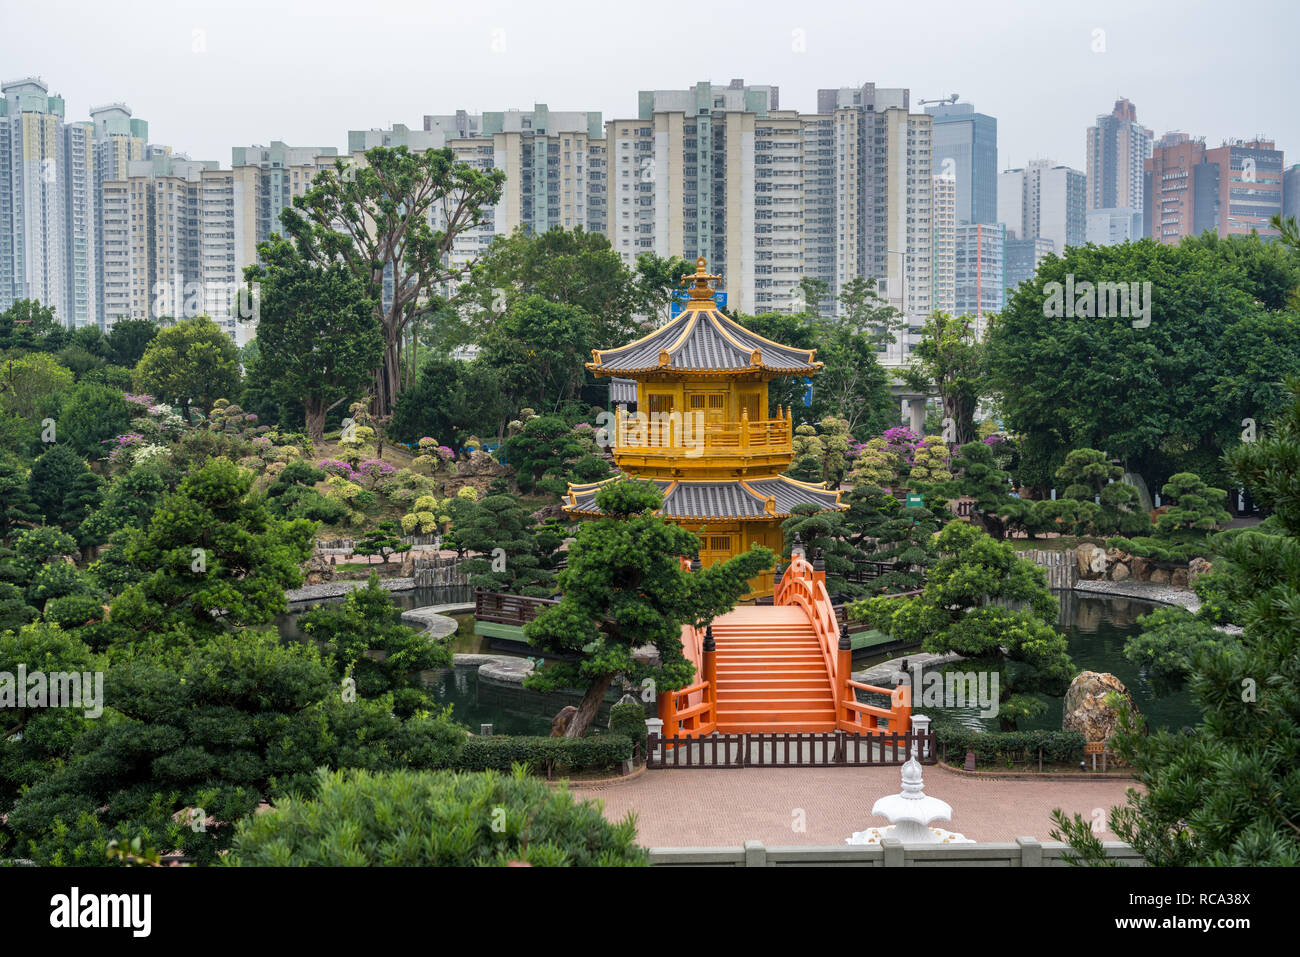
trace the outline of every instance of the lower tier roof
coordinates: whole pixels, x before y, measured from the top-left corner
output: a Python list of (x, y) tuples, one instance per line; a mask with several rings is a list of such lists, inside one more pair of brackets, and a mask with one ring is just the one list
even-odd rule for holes
[[(696, 481), (651, 480), (664, 494), (664, 502), (657, 514), (668, 519), (709, 519), (758, 520), (789, 517), (798, 504), (811, 504), (823, 511), (843, 510), (848, 507), (839, 503), (839, 492), (824, 488), (824, 483), (806, 483), (781, 475), (766, 478)], [(595, 502), (596, 493), (606, 484), (621, 479), (617, 476), (600, 482), (570, 486), (564, 510), (577, 516), (596, 516), (602, 514)]]

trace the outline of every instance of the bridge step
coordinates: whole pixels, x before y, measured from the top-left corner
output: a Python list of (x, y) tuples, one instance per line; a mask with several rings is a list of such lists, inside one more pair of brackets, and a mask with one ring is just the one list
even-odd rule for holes
[(793, 606), (744, 606), (712, 623), (717, 652), (717, 731), (729, 733), (744, 732), (833, 731), (835, 727), (835, 701), (821, 646), (805, 613)]

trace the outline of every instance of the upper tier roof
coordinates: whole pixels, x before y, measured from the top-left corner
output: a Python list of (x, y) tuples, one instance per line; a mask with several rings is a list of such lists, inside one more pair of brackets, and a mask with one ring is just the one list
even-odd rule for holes
[(619, 348), (593, 351), (593, 361), (586, 365), (594, 374), (628, 377), (660, 371), (705, 373), (762, 371), (778, 375), (805, 375), (820, 369), (823, 363), (815, 361), (815, 350), (797, 349), (765, 339), (728, 318), (716, 308), (709, 282), (720, 278), (706, 274), (702, 257), (697, 262), (697, 273), (685, 278), (695, 284), (689, 289), (690, 299), (682, 312), (670, 322), (644, 337)]

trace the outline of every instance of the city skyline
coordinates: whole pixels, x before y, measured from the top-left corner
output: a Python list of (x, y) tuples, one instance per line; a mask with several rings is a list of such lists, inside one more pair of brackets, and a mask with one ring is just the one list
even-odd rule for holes
[[(404, 124), (418, 129), (425, 114), (523, 109), (545, 102), (552, 110), (600, 112), (606, 120), (635, 115), (639, 90), (685, 88), (704, 79), (723, 85), (733, 78), (779, 87), (781, 109), (815, 113), (817, 89), (873, 83), (912, 90), (912, 107), (953, 94), (999, 120), (998, 172), (1044, 158), (1085, 170), (1085, 130), (1120, 97), (1133, 101), (1156, 137), (1175, 130), (1206, 138), (1207, 145), (1260, 135), (1293, 152), (1300, 139), (1300, 116), (1286, 107), (1285, 28), (1236, 38), (1247, 24), (1222, 18), (1208, 3), (1195, 3), (1175, 20), (1160, 12), (1101, 2), (1080, 13), (1013, 2), (983, 6), (940, 4), (923, 19), (905, 10), (790, 11), (775, 4), (724, 4), (709, 11), (670, 2), (651, 18), (580, 3), (574, 15), (509, 4), (463, 10), (425, 10), (398, 3), (373, 3), (374, 17), (357, 18), (340, 2), (277, 10), (242, 2), (166, 6), (143, 0), (124, 13), (61, 3), (6, 11), (0, 46), (0, 77), (41, 76), (68, 104), (69, 121), (107, 102), (124, 102), (150, 122), (153, 139), (197, 158), (229, 163), (232, 146), (275, 142), (346, 146), (347, 131)], [(1207, 47), (1226, 51), (1214, 70), (1172, 51)], [(1300, 28), (1300, 11), (1276, 3), (1278, 19)], [(57, 18), (59, 44), (31, 42)], [(977, 51), (968, 46), (972, 29), (992, 23)], [(692, 29), (708, 36), (705, 60), (693, 48)], [(608, 62), (600, 55), (616, 38), (620, 56)], [(102, 52), (105, 35), (114, 35), (112, 55)], [(1035, 82), (1039, 79), (1069, 75), (1070, 83)], [(1221, 79), (1249, 75), (1240, 87)]]

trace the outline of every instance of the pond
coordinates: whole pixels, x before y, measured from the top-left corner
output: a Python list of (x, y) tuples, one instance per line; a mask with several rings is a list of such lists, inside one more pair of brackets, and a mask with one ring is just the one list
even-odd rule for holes
[[(1125, 641), (1140, 630), (1136, 619), (1162, 606), (1143, 601), (1066, 591), (1056, 593), (1060, 607), (1058, 626), (1067, 637), (1068, 651), (1078, 671), (1089, 670), (1113, 673), (1126, 685), (1151, 728), (1176, 729), (1199, 722), (1200, 714), (1186, 689), (1157, 696), (1154, 685), (1138, 668), (1122, 657)], [(566, 704), (577, 704), (578, 694), (537, 693), (518, 686), (479, 680), (475, 668), (461, 667), (445, 672), (426, 672), (423, 679), (439, 702), (452, 705), (457, 719), (476, 731), (481, 723), (491, 723), (497, 733), (524, 734), (549, 734), (551, 718)], [(454, 653), (519, 655), (490, 648), (487, 638), (473, 635), (473, 614), (453, 615), (459, 627), (451, 642)], [(1018, 724), (1022, 730), (1061, 728), (1062, 699), (1045, 697), (1046, 713)], [(431, 591), (423, 589), (392, 593), (395, 602), (401, 610), (437, 603)], [(302, 603), (275, 621), (278, 631), (284, 638), (303, 640), (296, 618), (309, 606)], [(981, 719), (975, 708), (953, 710), (953, 715), (969, 726), (996, 729), (997, 719)], [(618, 697), (612, 693), (597, 722), (604, 725), (610, 704)], [(856, 658), (853, 665), (858, 669), (873, 663), (870, 658)]]
[[(1122, 654), (1127, 639), (1141, 631), (1136, 619), (1164, 606), (1145, 601), (1067, 591), (1055, 591), (1060, 607), (1057, 627), (1066, 635), (1068, 652), (1078, 673), (1087, 670), (1113, 673), (1131, 693), (1138, 709), (1146, 718), (1149, 728), (1175, 730), (1199, 723), (1200, 713), (1186, 687), (1172, 693), (1164, 688), (1158, 696), (1154, 684), (1139, 667), (1129, 662)], [(1060, 730), (1064, 699), (1038, 696), (1047, 706), (1046, 711), (1037, 717), (1017, 722), (1019, 730)], [(997, 730), (997, 718), (981, 718), (974, 708), (954, 709), (949, 712), (967, 726)]]

